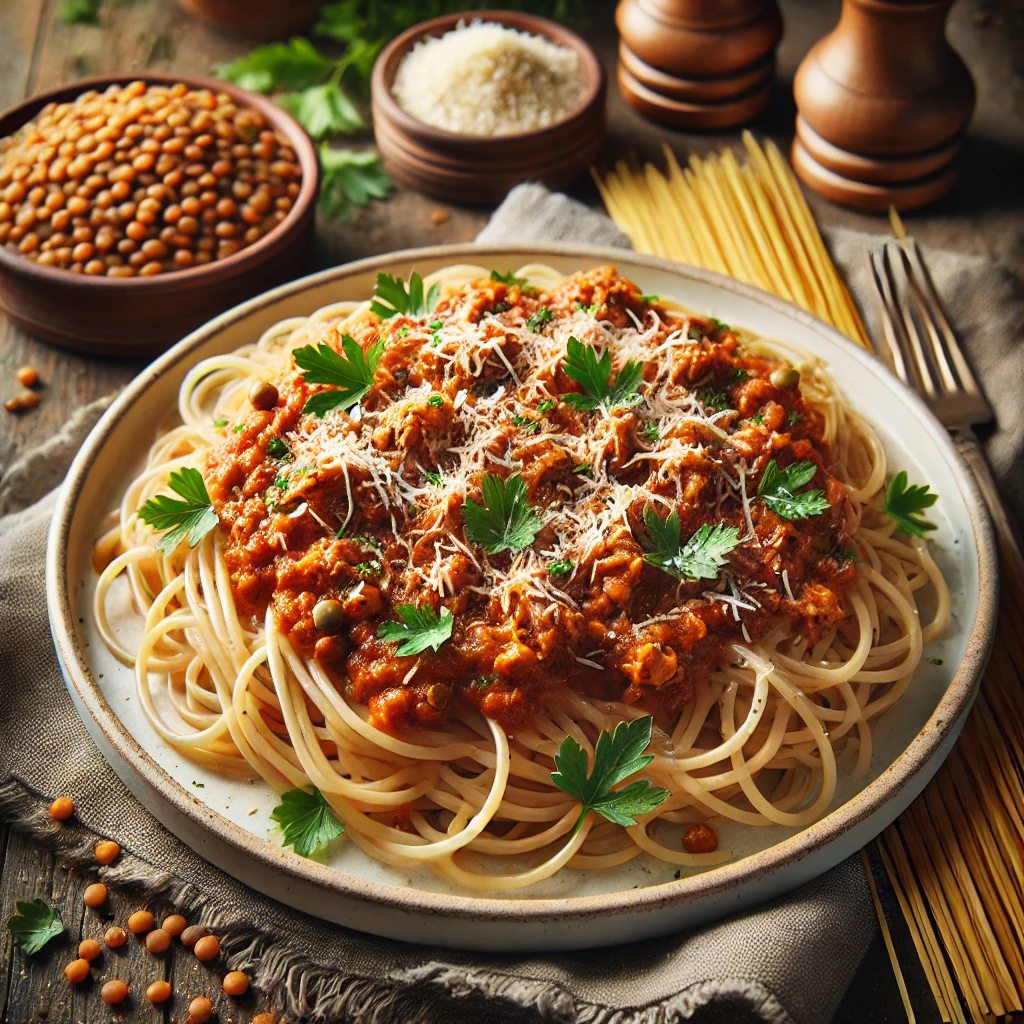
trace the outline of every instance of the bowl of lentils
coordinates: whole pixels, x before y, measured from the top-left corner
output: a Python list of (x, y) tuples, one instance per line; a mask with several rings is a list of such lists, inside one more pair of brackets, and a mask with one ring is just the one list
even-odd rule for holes
[(29, 333), (63, 346), (100, 354), (147, 356), (161, 351), (215, 315), (268, 288), (300, 275), (311, 248), (319, 173), (314, 146), (297, 122), (269, 100), (213, 79), (148, 74), (140, 80), (106, 78), (86, 80), (33, 98), (0, 115), (0, 306)]

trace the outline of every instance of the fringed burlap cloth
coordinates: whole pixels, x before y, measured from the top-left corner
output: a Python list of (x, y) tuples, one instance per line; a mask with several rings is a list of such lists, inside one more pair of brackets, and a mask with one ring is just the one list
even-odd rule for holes
[[(129, 795), (87, 736), (62, 683), (48, 631), (43, 585), (44, 547), (55, 485), (101, 409), (98, 404), (80, 412), (52, 442), (6, 466), (0, 481), (0, 792), (0, 814), (84, 870), (95, 871), (92, 849), (97, 836), (115, 838), (127, 852), (114, 867), (100, 869), (99, 877), (133, 885), (150, 898), (169, 898), (190, 915), (199, 915), (222, 936), (229, 965), (251, 972), (256, 987), (273, 991), (291, 1018), (364, 1024), (430, 1024), (555, 1022), (601, 1024), (668, 1024), (675, 1021), (790, 1024), (821, 1024), (830, 1020), (874, 933), (876, 922), (862, 868), (855, 858), (783, 900), (702, 931), (615, 949), (529, 958), (455, 953), (368, 937), (286, 909), (211, 867), (161, 826)], [(990, 449), (1005, 479), (1020, 450), (1024, 404), (1020, 402), (1023, 354), (1014, 341), (1021, 309), (1001, 271), (985, 261), (932, 252), (928, 262), (1001, 416), (1002, 431)], [(513, 191), (484, 233), (485, 240), (572, 239), (599, 244), (626, 244), (608, 220), (532, 185)], [(841, 263), (858, 271), (863, 238), (844, 235), (832, 239)], [(74, 797), (78, 813), (61, 828), (50, 820), (45, 807), (62, 793)]]

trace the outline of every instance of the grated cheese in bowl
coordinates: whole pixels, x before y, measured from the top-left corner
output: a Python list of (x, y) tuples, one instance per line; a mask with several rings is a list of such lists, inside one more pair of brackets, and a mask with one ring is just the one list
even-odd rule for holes
[(418, 42), (402, 60), (396, 72), (391, 94), (403, 111), (422, 122), (455, 133), (483, 136), (521, 134), (564, 120), (581, 102), (584, 87), (583, 74), (576, 52), (542, 37), (497, 24), (477, 21), (469, 25), (462, 23), (440, 37), (430, 37)]

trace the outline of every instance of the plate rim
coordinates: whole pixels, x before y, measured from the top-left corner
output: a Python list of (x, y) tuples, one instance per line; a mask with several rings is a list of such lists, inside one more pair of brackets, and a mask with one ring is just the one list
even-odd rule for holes
[[(73, 685), (81, 706), (131, 769), (177, 811), (245, 857), (254, 858), (261, 867), (287, 873), (332, 894), (422, 915), (495, 922), (565, 923), (666, 909), (699, 899), (724, 896), (755, 877), (795, 865), (876, 814), (921, 772), (927, 770), (951, 732), (959, 731), (975, 697), (994, 638), (999, 589), (995, 538), (991, 520), (974, 476), (945, 429), (916, 394), (892, 376), (872, 354), (812, 314), (761, 289), (708, 270), (620, 248), (527, 241), (501, 244), (472, 242), (411, 248), (371, 256), (314, 273), (269, 290), (226, 311), (189, 334), (139, 373), (113, 401), (81, 446), (59, 491), (47, 542), (45, 587), (51, 631), (68, 685)], [(761, 851), (683, 878), (606, 894), (557, 898), (502, 898), (431, 892), (403, 885), (372, 881), (303, 857), (241, 828), (189, 793), (150, 757), (107, 704), (78, 644), (70, 601), (67, 552), (74, 508), (97, 455), (128, 410), (161, 376), (190, 356), (193, 350), (226, 327), (263, 307), (330, 281), (406, 263), (450, 257), (452, 263), (482, 259), (494, 254), (523, 256), (532, 262), (550, 256), (613, 264), (625, 261), (735, 293), (792, 318), (844, 350), (908, 405), (936, 444), (957, 480), (968, 512), (978, 559), (978, 600), (963, 658), (932, 714), (901, 754), (865, 789), (805, 829)]]

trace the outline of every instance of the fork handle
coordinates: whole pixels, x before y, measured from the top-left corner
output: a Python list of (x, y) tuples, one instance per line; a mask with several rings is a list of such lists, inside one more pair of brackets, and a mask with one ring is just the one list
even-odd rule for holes
[(1004, 576), (1007, 581), (1012, 577), (1015, 592), (1024, 591), (1024, 559), (1013, 527), (1008, 517), (995, 481), (980, 443), (973, 434), (961, 431), (952, 431), (952, 437), (957, 449), (970, 467), (991, 515), (997, 538)]

